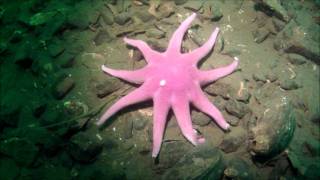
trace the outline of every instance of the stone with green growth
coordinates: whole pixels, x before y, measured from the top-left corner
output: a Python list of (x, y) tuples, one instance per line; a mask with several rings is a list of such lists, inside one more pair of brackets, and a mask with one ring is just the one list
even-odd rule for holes
[(265, 112), (263, 117), (258, 121), (259, 123), (254, 127), (250, 128), (250, 136), (251, 142), (249, 146), (250, 151), (252, 155), (259, 159), (263, 160), (266, 158), (270, 158), (280, 153), (286, 149), (291, 141), (295, 131), (296, 123), (296, 119), (291, 102), (286, 99), (288, 98), (281, 98), (279, 99), (272, 99), (264, 103), (265, 108), (269, 110)]
[(15, 137), (7, 139), (6, 139), (0, 142), (0, 152), (3, 154), (13, 158), (17, 163), (18, 164), (22, 166), (30, 166), (35, 160), (38, 154), (39, 148), (30, 141), (24, 138), (20, 138)]

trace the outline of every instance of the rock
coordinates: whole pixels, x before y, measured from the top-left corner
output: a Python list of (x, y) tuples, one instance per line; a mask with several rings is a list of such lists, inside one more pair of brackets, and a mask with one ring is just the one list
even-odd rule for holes
[(38, 26), (35, 29), (35, 33), (40, 34), (39, 37), (40, 38), (45, 41), (49, 40), (52, 37), (60, 33), (66, 29), (67, 13), (68, 10), (59, 9), (53, 17), (48, 20), (45, 24)]
[(0, 106), (0, 128), (1, 130), (1, 126), (9, 125), (10, 126), (17, 126), (17, 125), (19, 121), (19, 117), (21, 110), (21, 104), (20, 106), (18, 102), (20, 102), (15, 98), (20, 96), (13, 91), (10, 92), (10, 90), (5, 96), (1, 97)]
[(295, 65), (299, 65), (303, 64), (307, 62), (307, 59), (304, 57), (300, 55), (296, 54), (288, 54), (287, 57), (290, 63)]
[(308, 110), (307, 109), (306, 100), (297, 95), (293, 94), (289, 96), (291, 97), (290, 98), (292, 102), (293, 107), (300, 110), (304, 112)]
[(182, 6), (186, 9), (188, 9), (192, 11), (199, 11), (202, 7), (204, 2), (200, 1), (188, 1), (187, 3)]
[[(54, 74), (57, 70), (58, 69), (52, 58), (54, 57), (50, 56), (49, 51), (48, 53), (44, 53), (38, 52), (37, 56), (36, 54), (35, 56), (37, 57), (33, 57), (34, 61), (31, 66), (31, 71), (36, 75), (43, 76), (41, 77), (47, 78), (47, 76)], [(56, 78), (55, 76), (54, 78)]]
[(99, 21), (98, 20), (100, 15), (100, 12), (93, 7), (91, 6), (93, 5), (87, 2), (79, 2), (75, 4), (74, 9), (71, 13), (68, 14), (67, 21), (68, 24), (74, 27), (76, 27), (80, 29), (87, 29), (90, 24), (94, 24)]
[(243, 144), (246, 138), (246, 133), (244, 129), (240, 128), (235, 128), (237, 129), (233, 129), (232, 132), (226, 135), (220, 145), (219, 144), (220, 149), (227, 153), (234, 152)]
[(121, 83), (118, 81), (114, 79), (107, 79), (103, 81), (95, 83), (94, 85), (97, 97), (102, 98), (103, 98), (112, 93), (116, 91), (121, 88)]
[(240, 94), (237, 94), (236, 99), (237, 100), (242, 102), (248, 104), (251, 97), (251, 94), (247, 91), (249, 90), (242, 90)]
[(62, 68), (69, 68), (73, 66), (75, 61), (75, 57), (76, 57), (75, 53), (69, 52), (64, 51), (58, 58), (57, 56), (57, 62), (58, 66), (60, 66)]
[(221, 110), (225, 108), (225, 106), (226, 100), (224, 99), (220, 96), (217, 96), (215, 97), (213, 102), (216, 107)]
[(254, 157), (258, 160), (262, 161), (273, 157), (285, 150), (290, 142), (293, 136), (295, 129), (296, 125), (295, 114), (293, 110), (290, 102), (285, 98), (281, 98), (275, 97), (264, 102), (263, 106), (268, 109), (260, 119), (258, 119), (256, 126), (252, 127), (249, 131), (250, 138), (249, 150)]
[(134, 129), (139, 131), (144, 129), (148, 123), (149, 119), (148, 119), (144, 116), (140, 114), (136, 113), (135, 114), (132, 118), (133, 118), (133, 125)]
[(132, 2), (125, 0), (117, 0), (116, 3), (117, 11), (119, 12), (128, 11), (132, 4)]
[(290, 149), (293, 148), (292, 150), (288, 151), (287, 156), (290, 162), (290, 164), (296, 171), (297, 175), (301, 176), (301, 178), (310, 179), (319, 179), (317, 178), (313, 178), (307, 176), (314, 175), (314, 172), (308, 172), (309, 168), (313, 169), (320, 165), (318, 165), (319, 158), (319, 154), (315, 155), (312, 154), (309, 149), (306, 148), (305, 142), (301, 142), (303, 138), (304, 139), (312, 144), (319, 150), (319, 144), (318, 140), (316, 140), (314, 136), (310, 136), (311, 134), (304, 132), (304, 133), (302, 137), (300, 136), (298, 140), (293, 139), (292, 143), (290, 145)]
[(272, 22), (274, 27), (277, 32), (279, 32), (285, 27), (286, 23), (274, 17), (272, 17)]
[(276, 0), (261, 0), (263, 1), (258, 1), (258, 2), (255, 6), (255, 8), (264, 12), (268, 15), (271, 16), (273, 15), (287, 22), (291, 19), (290, 18), (287, 12), (282, 6), (280, 1)]
[(24, 33), (20, 30), (15, 30), (11, 36), (10, 38), (10, 42), (15, 43), (17, 43), (21, 41), (24, 35)]
[(50, 11), (48, 12), (40, 12), (35, 14), (30, 18), (29, 25), (32, 26), (37, 26), (45, 24), (53, 18), (57, 13), (58, 12)]
[(134, 16), (135, 16), (139, 19), (144, 23), (148, 22), (153, 19), (154, 19), (154, 16), (153, 16), (149, 13), (148, 12), (143, 10), (144, 11), (140, 11), (138, 10), (134, 12)]
[[(225, 167), (221, 153), (215, 149), (206, 152), (207, 155), (211, 155), (210, 157), (206, 157), (206, 158), (211, 160), (210, 164), (209, 165), (205, 171), (201, 172), (202, 173), (195, 178), (197, 180), (208, 179), (213, 180), (217, 180), (221, 178), (223, 171), (223, 170)], [(187, 172), (187, 171), (188, 170), (184, 171)], [(200, 165), (202, 164), (197, 164)]]
[(278, 179), (282, 178), (285, 173), (287, 178), (292, 177), (288, 176), (287, 177), (288, 173), (289, 175), (288, 170), (290, 171), (292, 168), (292, 167), (287, 157), (284, 157), (287, 155), (283, 155), (278, 158), (277, 159), (277, 163), (275, 163), (275, 165), (272, 170), (269, 177), (267, 178), (272, 179)]
[(155, 28), (150, 28), (152, 29), (148, 29), (146, 32), (146, 36), (150, 38), (154, 38), (159, 39), (163, 38), (165, 36), (165, 32), (159, 30)]
[[(7, 51), (7, 43), (1, 41), (0, 44), (0, 54), (1, 54)], [(0, 63), (1, 63), (1, 62), (0, 61)]]
[(88, 113), (88, 105), (85, 104), (85, 103), (78, 100), (68, 100), (63, 103), (63, 110), (64, 114), (68, 116), (75, 117)]
[(270, 32), (266, 29), (264, 28), (260, 28), (252, 32), (253, 37), (255, 42), (258, 43), (262, 43), (268, 36)]
[(64, 42), (62, 40), (58, 39), (55, 39), (49, 42), (48, 47), (47, 46), (49, 54), (53, 57), (56, 57), (63, 53), (64, 49), (65, 51)]
[[(49, 162), (45, 163), (33, 172), (31, 176), (31, 179), (51, 179), (54, 177), (59, 177), (60, 180), (65, 180), (72, 179), (69, 169), (59, 164), (60, 165), (55, 165)], [(26, 179), (28, 179), (27, 177)], [(29, 177), (30, 179), (30, 176)]]
[(252, 75), (252, 76), (255, 81), (260, 82), (258, 81), (265, 83), (266, 83), (267, 79), (266, 81), (266, 78), (263, 73), (259, 72), (255, 73)]
[(184, 156), (187, 151), (188, 150), (189, 150), (191, 146), (188, 144), (184, 142), (180, 141), (171, 141), (173, 142), (168, 142), (162, 143), (162, 146), (159, 157), (159, 163), (158, 167), (160, 170), (163, 169), (167, 169), (173, 167), (180, 159), (180, 158)]
[(161, 42), (152, 40), (147, 40), (147, 44), (149, 44), (152, 48), (153, 49), (160, 52), (164, 52), (165, 51), (167, 47), (165, 46), (167, 45), (163, 43), (165, 42), (159, 41)]
[(29, 141), (34, 143), (35, 145), (39, 146), (39, 150), (47, 155), (54, 155), (58, 150), (61, 145), (62, 142), (60, 138), (58, 137), (53, 133), (44, 128), (40, 127), (31, 127), (27, 128), (17, 128), (11, 131), (6, 134), (6, 137), (15, 137), (28, 140)]
[(240, 158), (232, 158), (227, 164), (227, 166), (225, 170), (224, 169), (224, 174), (227, 178), (234, 179), (253, 179), (253, 173), (249, 170), (251, 169), (248, 164), (247, 162)]
[(33, 111), (32, 109), (34, 117), (38, 118), (46, 111), (47, 107), (48, 104), (44, 102), (42, 103), (37, 103), (33, 109)]
[(202, 113), (196, 111), (192, 111), (192, 122), (197, 125), (201, 126), (205, 126), (209, 124), (211, 121), (211, 119), (206, 115)]
[(206, 2), (206, 5), (204, 5), (204, 10), (203, 17), (207, 19), (209, 19), (213, 21), (219, 21), (223, 16), (220, 6), (221, 4), (217, 2), (208, 2), (210, 1)]
[(171, 1), (166, 1), (168, 2), (162, 2), (159, 7), (158, 9), (158, 13), (157, 13), (160, 18), (167, 18), (171, 16), (171, 15), (175, 13), (174, 9), (175, 7), (175, 3)]
[(223, 161), (221, 152), (218, 149), (209, 147), (204, 145), (201, 145), (196, 148), (192, 149), (179, 160), (174, 167), (165, 172), (163, 179), (169, 180), (182, 179), (192, 179), (197, 180), (208, 179), (217, 180), (221, 178), (223, 171), (225, 166)]
[(232, 57), (239, 57), (237, 56), (241, 55), (241, 51), (238, 49), (232, 48), (234, 47), (228, 47), (228, 45), (226, 49), (225, 49), (223, 54), (228, 55)]
[(228, 115), (224, 115), (225, 118), (228, 123), (232, 126), (238, 126), (238, 125), (240, 121), (240, 119), (236, 118), (238, 117), (233, 116), (226, 114)]
[(76, 175), (72, 177), (81, 180), (91, 180), (89, 179), (100, 180), (106, 179), (115, 180), (125, 180), (127, 179), (126, 174), (122, 168), (116, 167), (112, 164), (108, 163), (106, 163), (106, 161), (100, 161), (95, 163), (83, 166), (81, 166), (74, 171), (76, 171)]
[(61, 99), (63, 98), (74, 88), (75, 84), (75, 83), (72, 77), (65, 77), (65, 78), (58, 82), (54, 85), (52, 91), (52, 95), (57, 99)]
[[(216, 40), (215, 49), (218, 50), (216, 51), (220, 53), (221, 52), (224, 50), (225, 43), (223, 35), (221, 35), (223, 34), (219, 35), (217, 42)], [(241, 55), (241, 52), (240, 53)]]
[(121, 128), (121, 133), (123, 138), (128, 139), (132, 138), (133, 134), (132, 135), (133, 125), (133, 121), (131, 117), (132, 116), (126, 115), (124, 119), (125, 120), (123, 126)]
[(17, 65), (23, 69), (26, 70), (26, 69), (30, 69), (32, 66), (34, 62), (34, 59), (29, 56), (26, 52), (17, 52), (16, 57), (14, 61), (16, 65)]
[(125, 142), (120, 146), (125, 150), (128, 151), (132, 149), (134, 146), (133, 142), (131, 141), (125, 140), (127, 141), (123, 141)]
[(318, 164), (314, 164), (309, 166), (308, 166), (306, 171), (305, 174), (303, 174), (306, 179), (319, 179), (320, 177), (320, 172), (318, 170), (320, 167), (320, 165)]
[(255, 23), (256, 23), (258, 28), (261, 28), (265, 26), (267, 22), (268, 16), (263, 13), (258, 11), (256, 16), (256, 20)]
[(319, 34), (317, 32), (319, 31), (319, 27), (318, 27), (311, 25), (308, 27), (300, 26), (293, 20), (291, 20), (285, 27), (282, 31), (277, 34), (277, 36), (274, 41), (274, 48), (279, 51), (284, 51), (288, 53), (293, 53), (301, 55), (309, 59), (317, 64), (320, 64), (320, 52), (318, 48), (319, 46), (319, 42), (315, 40), (315, 39), (319, 38)]
[(296, 84), (298, 83), (294, 80), (290, 79), (287, 79), (281, 82), (280, 83), (280, 87), (285, 90), (294, 90), (302, 87), (300, 86), (302, 85)]
[(181, 5), (186, 3), (188, 1), (186, 0), (174, 0), (174, 3), (177, 5)]
[(67, 150), (67, 151), (70, 156), (75, 160), (84, 163), (88, 163), (93, 162), (100, 153), (102, 151), (103, 143), (103, 142), (94, 135), (90, 135), (85, 133), (86, 132), (81, 132), (71, 137)]
[(0, 160), (0, 179), (5, 180), (12, 180), (17, 178), (20, 172), (20, 169), (13, 160), (5, 157), (2, 157)]
[(112, 138), (106, 137), (103, 139), (104, 143), (103, 141), (104, 145), (104, 148), (107, 150), (112, 150), (118, 147), (118, 146), (117, 142)]
[(37, 157), (39, 149), (30, 141), (26, 139), (13, 137), (13, 138), (3, 140), (0, 144), (0, 152), (3, 154), (13, 158), (17, 163), (18, 164), (22, 166), (29, 166), (34, 162)]
[(305, 141), (303, 144), (303, 153), (307, 154), (305, 155), (311, 157), (315, 157), (320, 155), (320, 142), (319, 142), (314, 139), (312, 139), (310, 143), (310, 141)]
[(131, 17), (131, 14), (126, 12), (125, 12), (115, 15), (114, 20), (117, 24), (122, 25), (123, 25), (129, 21), (130, 21)]
[[(103, 54), (97, 53), (89, 53), (85, 52), (76, 57), (76, 61), (80, 61), (77, 63), (79, 63), (85, 67), (89, 69), (101, 69), (101, 65), (105, 63), (105, 56)], [(99, 79), (98, 77), (94, 76), (91, 78), (91, 82), (96, 83)], [(104, 76), (104, 78), (108, 77), (109, 76)], [(110, 76), (109, 78), (111, 78)], [(94, 84), (93, 86), (95, 86)]]
[(233, 95), (235, 90), (231, 87), (231, 85), (223, 83), (221, 83), (217, 82), (217, 83), (210, 85), (205, 89), (206, 92), (212, 95), (219, 96), (223, 97), (225, 99), (229, 99)]
[(253, 92), (253, 95), (255, 99), (260, 104), (264, 102), (266, 102), (270, 100), (270, 97), (278, 97), (282, 96), (280, 89), (278, 87), (271, 83), (266, 83), (260, 88)]
[(269, 73), (265, 75), (265, 78), (271, 82), (273, 82), (277, 80), (278, 78), (277, 74), (273, 72), (269, 72)]
[(232, 99), (228, 101), (227, 102), (225, 106), (226, 111), (230, 114), (239, 118), (240, 119), (246, 115), (250, 110), (244, 103), (238, 102)]
[(112, 25), (114, 22), (114, 17), (112, 13), (109, 9), (110, 8), (104, 8), (100, 13), (103, 20), (105, 24), (110, 25)]
[(132, 49), (132, 54), (131, 59), (134, 61), (139, 61), (143, 59), (143, 53), (142, 55), (141, 51), (134, 49), (133, 51)]
[(108, 43), (112, 41), (113, 39), (112, 35), (106, 30), (99, 30), (99, 31), (96, 35), (93, 40), (96, 46), (99, 46), (104, 43)]
[(3, 15), (5, 11), (5, 10), (1, 5), (0, 8), (0, 22), (2, 22)]
[(50, 103), (47, 108), (45, 112), (44, 112), (40, 118), (40, 125), (43, 126), (49, 126), (59, 122), (64, 119), (61, 117), (65, 117), (64, 113), (63, 115), (63, 110), (62, 106), (57, 105), (59, 104)]
[[(188, 35), (193, 42), (198, 46), (200, 47), (201, 45), (205, 43), (205, 39), (202, 35), (203, 33), (202, 29), (201, 29), (197, 26), (193, 28), (192, 27), (189, 31), (188, 29)], [(219, 37), (221, 37), (220, 35)], [(221, 45), (220, 43), (219, 45)]]
[(279, 59), (271, 59), (270, 61), (269, 68), (271, 69), (275, 69), (279, 64)]

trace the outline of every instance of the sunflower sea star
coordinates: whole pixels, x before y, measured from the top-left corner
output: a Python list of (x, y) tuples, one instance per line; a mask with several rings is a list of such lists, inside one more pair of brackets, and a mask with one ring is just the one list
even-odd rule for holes
[(238, 64), (238, 58), (234, 58), (232, 63), (224, 67), (206, 71), (199, 70), (196, 65), (202, 58), (210, 52), (218, 35), (219, 29), (216, 28), (207, 42), (200, 47), (188, 53), (182, 54), (180, 51), (184, 34), (196, 16), (195, 12), (184, 21), (174, 33), (165, 52), (161, 53), (153, 50), (144, 41), (124, 38), (126, 43), (137, 48), (143, 53), (144, 57), (148, 64), (143, 68), (133, 71), (114, 70), (102, 65), (102, 70), (111, 75), (132, 83), (141, 84), (141, 86), (119, 100), (108, 109), (102, 116), (97, 123), (99, 125), (103, 124), (105, 121), (121, 109), (127, 106), (153, 98), (154, 113), (153, 114), (153, 146), (152, 157), (157, 157), (160, 150), (166, 123), (166, 119), (169, 109), (172, 108), (177, 120), (183, 134), (192, 144), (197, 145), (204, 142), (204, 138), (197, 135), (192, 126), (189, 106), (190, 102), (198, 109), (213, 118), (220, 127), (226, 131), (230, 125), (226, 122), (221, 113), (209, 100), (201, 89), (202, 86), (212, 82), (233, 72), (236, 68)]

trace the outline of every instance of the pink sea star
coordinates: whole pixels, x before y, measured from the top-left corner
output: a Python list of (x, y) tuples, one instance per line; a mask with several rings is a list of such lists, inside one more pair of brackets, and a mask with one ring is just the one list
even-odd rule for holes
[(122, 98), (113, 105), (105, 112), (97, 123), (99, 125), (103, 124), (105, 121), (121, 109), (127, 106), (153, 98), (154, 113), (153, 114), (153, 146), (152, 157), (156, 157), (160, 150), (166, 123), (166, 119), (169, 109), (172, 108), (177, 120), (183, 134), (192, 144), (196, 145), (204, 142), (204, 138), (197, 135), (192, 126), (189, 103), (191, 102), (195, 107), (213, 118), (220, 127), (226, 130), (229, 128), (229, 124), (226, 122), (221, 113), (209, 100), (201, 90), (201, 86), (205, 85), (231, 73), (236, 69), (238, 62), (237, 57), (231, 64), (224, 67), (206, 71), (202, 71), (197, 68), (197, 63), (206, 55), (210, 52), (218, 35), (219, 29), (216, 28), (206, 43), (200, 47), (190, 52), (184, 54), (180, 52), (184, 34), (195, 17), (195, 12), (184, 21), (174, 33), (165, 52), (161, 53), (153, 50), (144, 41), (124, 38), (126, 43), (137, 48), (143, 53), (144, 57), (147, 62), (147, 66), (138, 70), (132, 71), (114, 70), (102, 65), (102, 70), (111, 75), (122, 79), (132, 83), (141, 84), (141, 86)]

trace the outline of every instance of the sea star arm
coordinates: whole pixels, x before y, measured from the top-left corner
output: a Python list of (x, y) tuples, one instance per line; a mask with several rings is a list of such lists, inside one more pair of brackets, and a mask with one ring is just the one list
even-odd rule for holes
[(146, 85), (142, 85), (142, 86), (136, 89), (127, 95), (123, 97), (110, 107), (101, 117), (97, 123), (97, 125), (100, 125), (104, 123), (110, 117), (121, 109), (130, 105), (147, 100), (151, 98), (151, 94), (149, 93), (148, 92), (148, 88)]
[(229, 129), (230, 125), (226, 122), (222, 114), (209, 100), (203, 93), (201, 90), (200, 86), (197, 91), (196, 95), (191, 101), (194, 106), (201, 111), (207, 114), (215, 120), (215, 121), (221, 128), (226, 130)]
[(135, 71), (115, 70), (107, 67), (105, 65), (101, 65), (103, 66), (101, 67), (104, 72), (109, 74), (115, 77), (117, 77), (126, 81), (133, 83), (139, 84), (143, 83), (146, 76), (146, 74), (147, 68), (143, 68)]
[(155, 59), (155, 56), (159, 56), (160, 53), (157, 52), (150, 48), (148, 44), (145, 42), (141, 40), (138, 40), (130, 39), (126, 37), (123, 40), (128, 44), (137, 48), (141, 51), (145, 59), (148, 63), (152, 63), (152, 60)]
[(182, 41), (185, 33), (196, 16), (196, 14), (194, 13), (190, 16), (185, 20), (184, 20), (178, 28), (173, 34), (169, 42), (169, 44), (166, 53), (172, 54), (170, 53), (176, 54), (180, 53)]
[(185, 55), (190, 57), (189, 59), (191, 60), (193, 64), (196, 64), (211, 51), (214, 45), (219, 32), (219, 28), (216, 28), (212, 34), (211, 35), (207, 42), (206, 42), (200, 47)]
[(197, 145), (204, 142), (205, 141), (204, 138), (199, 138), (194, 130), (192, 126), (192, 123), (190, 113), (189, 101), (186, 99), (182, 97), (172, 104), (172, 108), (175, 115), (177, 119), (178, 124), (181, 130), (183, 135), (194, 145)]
[(236, 57), (235, 57), (233, 62), (230, 64), (226, 66), (219, 68), (214, 69), (212, 70), (204, 71), (200, 71), (199, 76), (200, 81), (201, 85), (204, 85), (217, 80), (217, 79), (221, 78), (230, 74), (234, 71), (235, 71), (238, 65), (239, 61), (240, 60)]
[(152, 157), (157, 157), (160, 151), (162, 140), (163, 138), (167, 115), (170, 108), (170, 105), (165, 97), (157, 96), (155, 96), (153, 100), (154, 104), (153, 131), (153, 142)]

